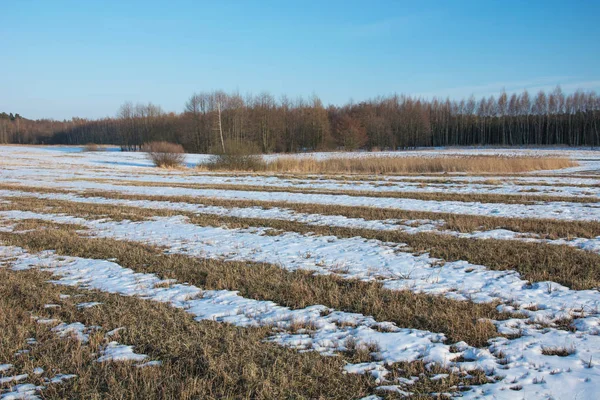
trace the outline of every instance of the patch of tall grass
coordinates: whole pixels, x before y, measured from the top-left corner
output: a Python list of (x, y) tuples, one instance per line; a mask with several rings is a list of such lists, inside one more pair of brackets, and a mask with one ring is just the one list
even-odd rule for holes
[(326, 159), (285, 157), (278, 158), (266, 164), (266, 170), (276, 172), (307, 173), (352, 173), (375, 174), (422, 173), (438, 173), (451, 172), (474, 173), (516, 173), (541, 170), (553, 170), (576, 166), (577, 163), (566, 157), (545, 157), (523, 156), (519, 157), (501, 156), (488, 156), (478, 155), (474, 156), (415, 157), (372, 156), (358, 157), (335, 157)]

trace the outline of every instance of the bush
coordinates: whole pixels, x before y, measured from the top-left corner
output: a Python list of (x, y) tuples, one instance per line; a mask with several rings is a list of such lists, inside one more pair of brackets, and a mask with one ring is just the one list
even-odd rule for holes
[(265, 171), (267, 166), (260, 153), (260, 148), (253, 143), (240, 143), (228, 140), (225, 144), (225, 152), (220, 145), (215, 147), (211, 151), (214, 155), (206, 166), (210, 170), (222, 170), (245, 171)]
[(147, 143), (142, 146), (142, 151), (146, 152), (150, 160), (158, 167), (170, 168), (182, 166), (185, 160), (185, 151), (181, 145), (162, 141), (158, 142), (153, 142)]
[(83, 151), (89, 152), (93, 152), (102, 151), (103, 149), (96, 144), (94, 143), (89, 143), (84, 146)]

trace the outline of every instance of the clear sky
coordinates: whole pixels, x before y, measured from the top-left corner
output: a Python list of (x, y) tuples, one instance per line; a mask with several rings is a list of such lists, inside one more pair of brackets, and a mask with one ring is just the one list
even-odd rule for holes
[(504, 88), (508, 91), (551, 89), (560, 83), (566, 93), (576, 88), (600, 91), (600, 1), (553, 0), (395, 1), (309, 0), (247, 1), (219, 0), (207, 1), (17, 0), (0, 0), (0, 111), (17, 112), (28, 118), (50, 117), (60, 119), (76, 116), (93, 118), (113, 115), (123, 101), (152, 102), (169, 111), (182, 111), (186, 99), (195, 91), (219, 89), (256, 94), (264, 90), (278, 96), (284, 93), (291, 97), (319, 94), (324, 103), (342, 104), (351, 99), (355, 101), (396, 92), (426, 97), (439, 96), (455, 98), (495, 94)]

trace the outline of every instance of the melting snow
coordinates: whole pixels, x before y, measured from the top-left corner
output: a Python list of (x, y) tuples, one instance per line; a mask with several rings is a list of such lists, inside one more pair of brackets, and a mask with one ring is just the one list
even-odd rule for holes
[[(519, 329), (523, 336), (513, 340), (498, 338), (491, 341), (488, 348), (472, 348), (464, 344), (458, 344), (459, 353), (453, 353), (449, 345), (443, 343), (444, 335), (419, 330), (398, 328), (393, 324), (375, 321), (370, 317), (327, 309), (323, 306), (313, 306), (294, 311), (270, 302), (242, 298), (234, 292), (202, 290), (193, 286), (174, 283), (168, 288), (154, 286), (161, 279), (151, 274), (136, 273), (109, 261), (84, 259), (72, 257), (57, 257), (51, 252), (44, 252), (37, 255), (23, 253), (14, 261), (15, 248), (0, 248), (13, 256), (12, 262), (17, 269), (40, 267), (59, 277), (56, 283), (78, 286), (165, 302), (184, 309), (200, 319), (214, 319), (243, 326), (270, 324), (280, 330), (269, 340), (301, 350), (310, 349), (327, 354), (344, 349), (349, 339), (361, 346), (378, 345), (372, 349), (381, 361), (348, 368), (349, 372), (368, 372), (381, 379), (385, 378), (385, 365), (390, 362), (420, 360), (439, 363), (453, 368), (466, 370), (480, 368), (501, 378), (498, 382), (476, 387), (462, 394), (467, 397), (488, 396), (507, 398), (515, 392), (509, 388), (519, 385), (522, 396), (544, 397), (551, 394), (557, 397), (567, 397), (575, 391), (581, 391), (579, 398), (592, 398), (600, 386), (600, 375), (594, 361), (600, 357), (600, 336), (589, 334), (599, 324), (595, 313), (576, 320), (579, 331), (573, 332), (549, 328), (538, 328), (519, 319), (499, 322), (500, 326)], [(576, 350), (568, 357), (542, 355), (545, 348), (564, 346), (566, 343)], [(290, 325), (302, 323), (315, 328), (313, 332), (289, 334)], [(120, 354), (135, 355), (130, 346), (110, 345)], [(571, 293), (574, 301), (580, 293), (564, 288), (557, 293)], [(459, 362), (449, 361), (460, 355), (465, 361)], [(382, 331), (380, 323), (390, 331)]]

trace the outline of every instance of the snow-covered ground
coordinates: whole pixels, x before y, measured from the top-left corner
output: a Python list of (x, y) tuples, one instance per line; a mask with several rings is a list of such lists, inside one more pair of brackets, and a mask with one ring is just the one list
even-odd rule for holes
[[(164, 183), (249, 185), (275, 187), (293, 187), (297, 189), (347, 190), (389, 192), (462, 193), (523, 194), (531, 196), (547, 195), (564, 196), (597, 196), (600, 191), (600, 177), (593, 176), (573, 178), (568, 176), (576, 172), (589, 172), (600, 171), (600, 151), (591, 150), (567, 151), (563, 154), (556, 150), (540, 150), (538, 154), (567, 155), (580, 162), (581, 166), (552, 172), (556, 177), (536, 177), (535, 174), (547, 174), (549, 171), (539, 171), (530, 177), (524, 176), (506, 178), (482, 177), (460, 174), (449, 174), (435, 177), (427, 176), (411, 176), (406, 178), (424, 182), (443, 179), (444, 183), (435, 182), (426, 184), (408, 181), (402, 177), (389, 177), (373, 176), (370, 181), (355, 180), (351, 177), (342, 181), (335, 179), (311, 179), (257, 176), (238, 176), (222, 173), (216, 174), (188, 171), (157, 171), (143, 153), (119, 152), (66, 152), (37, 147), (0, 146), (0, 176), (4, 182), (42, 183), (50, 180), (56, 185), (67, 185), (56, 181), (72, 179), (110, 179), (116, 181), (130, 181)], [(431, 157), (452, 154), (465, 154), (471, 151), (487, 153), (482, 150), (427, 151), (388, 153), (400, 157), (426, 156)], [(208, 160), (209, 155), (187, 155), (186, 164), (191, 167)], [(325, 153), (331, 156), (370, 155), (381, 155), (387, 153)], [(505, 150), (511, 154), (519, 155), (536, 153), (532, 150)], [(583, 188), (575, 186), (547, 186), (556, 183), (566, 185), (588, 185)], [(316, 156), (324, 153), (312, 153), (304, 156)], [(267, 157), (289, 157), (287, 154)]]
[[(499, 302), (501, 310), (521, 314), (518, 318), (495, 322), (499, 332), (519, 337), (491, 339), (487, 347), (473, 348), (464, 343), (448, 343), (442, 333), (410, 329), (368, 316), (331, 309), (317, 303), (296, 311), (270, 301), (244, 298), (234, 291), (210, 290), (172, 281), (166, 282), (156, 275), (136, 272), (111, 261), (57, 256), (50, 250), (33, 254), (17, 247), (0, 246), (2, 264), (15, 270), (39, 268), (55, 274), (55, 283), (145, 298), (183, 308), (198, 320), (209, 319), (242, 326), (271, 325), (278, 329), (269, 340), (301, 351), (312, 350), (328, 355), (344, 349), (348, 340), (363, 345), (377, 344), (376, 361), (347, 366), (347, 372), (370, 373), (385, 387), (410, 392), (410, 384), (385, 380), (389, 362), (421, 360), (438, 363), (457, 370), (483, 369), (491, 376), (490, 383), (460, 394), (468, 398), (562, 398), (595, 399), (600, 391), (600, 292), (596, 290), (574, 290), (551, 281), (529, 283), (514, 271), (497, 271), (463, 261), (446, 262), (426, 254), (414, 255), (402, 243), (386, 243), (359, 237), (349, 238), (282, 232), (273, 236), (265, 226), (240, 229), (192, 224), (184, 215), (137, 222), (85, 219), (75, 215), (9, 210), (0, 212), (0, 230), (10, 232), (18, 220), (35, 219), (84, 225), (88, 235), (162, 246), (168, 252), (204, 258), (265, 262), (290, 270), (304, 269), (319, 274), (337, 274), (346, 279), (381, 280), (386, 288), (429, 293), (460, 301)], [(354, 206), (515, 218), (547, 218), (566, 221), (600, 221), (600, 202), (595, 201), (600, 191), (600, 152), (592, 149), (439, 149), (377, 154), (404, 157), (432, 157), (451, 154), (561, 155), (579, 160), (580, 166), (560, 171), (547, 171), (506, 178), (467, 175), (371, 177), (367, 180), (284, 176), (243, 176), (203, 173), (183, 170), (167, 171), (152, 168), (142, 153), (82, 152), (67, 148), (0, 146), (0, 183), (47, 189), (43, 194), (14, 188), (0, 190), (0, 202), (11, 202), (17, 197), (32, 197), (73, 202), (169, 210), (185, 213), (297, 221), (314, 225), (402, 231), (408, 233), (426, 232), (487, 240), (507, 239), (533, 241), (549, 244), (565, 244), (600, 254), (600, 238), (566, 238), (548, 241), (532, 233), (518, 233), (502, 230), (460, 233), (444, 229), (442, 220), (377, 220), (331, 215), (307, 214), (283, 208), (213, 206), (182, 202), (113, 199), (109, 192), (146, 196), (190, 196), (197, 199), (210, 198)], [(587, 203), (568, 201), (541, 201), (525, 204), (489, 203), (368, 196), (368, 192), (554, 195), (590, 199)], [(99, 361), (118, 360), (124, 357), (144, 365), (145, 355), (136, 354), (131, 347), (111, 341), (99, 354)], [(185, 188), (177, 184), (240, 185), (284, 188), (280, 191)], [(355, 195), (346, 195), (285, 192), (285, 188), (364, 191)], [(86, 337), (86, 326), (39, 320), (56, 326), (57, 331)], [(543, 354), (549, 348), (567, 349), (570, 354), (564, 357)], [(561, 330), (555, 322), (573, 318), (572, 330)], [(189, 165), (205, 161), (207, 156), (196, 155), (186, 158)], [(83, 197), (85, 190), (106, 192), (106, 196)], [(291, 331), (291, 324), (304, 323), (312, 329)], [(337, 157), (340, 153), (300, 155), (300, 157)], [(11, 366), (0, 364), (0, 373), (4, 376)], [(27, 377), (7, 376), (20, 384)], [(129, 185), (129, 181), (144, 182), (144, 186)], [(360, 158), (364, 153), (351, 154)]]
[[(600, 337), (598, 333), (598, 315), (594, 313), (580, 315), (574, 332), (538, 326), (527, 322), (543, 323), (553, 311), (546, 310), (532, 311), (528, 320), (516, 319), (498, 322), (500, 332), (511, 333), (518, 329), (523, 336), (512, 340), (501, 338), (491, 340), (489, 348), (477, 349), (462, 343), (454, 344), (454, 350), (444, 340), (444, 335), (420, 330), (402, 328), (385, 321), (376, 321), (371, 317), (343, 312), (316, 305), (294, 311), (271, 302), (243, 298), (235, 292), (223, 290), (203, 290), (194, 286), (168, 281), (168, 286), (160, 284), (165, 282), (153, 274), (138, 273), (109, 261), (56, 256), (52, 251), (32, 255), (16, 247), (0, 247), (0, 260), (16, 270), (39, 268), (53, 273), (57, 278), (56, 283), (94, 289), (129, 296), (137, 296), (170, 304), (194, 315), (198, 320), (209, 319), (242, 326), (271, 325), (280, 330), (268, 340), (300, 350), (315, 350), (327, 355), (345, 349), (349, 341), (364, 346), (375, 345), (377, 361), (346, 366), (348, 372), (370, 372), (384, 384), (387, 373), (385, 366), (394, 362), (419, 360), (437, 363), (456, 370), (484, 369), (491, 378), (489, 383), (462, 394), (468, 398), (491, 397), (513, 399), (515, 387), (524, 398), (541, 397), (569, 398), (575, 389), (581, 399), (593, 399), (597, 393), (600, 372), (594, 361), (600, 356)], [(558, 287), (554, 293), (559, 293), (556, 303), (552, 300), (553, 294), (546, 293), (545, 300), (547, 304), (562, 303), (561, 314), (574, 312), (570, 307), (577, 305), (578, 309), (597, 309), (597, 304), (585, 304), (586, 293), (571, 293), (568, 289)], [(142, 361), (147, 357), (134, 353), (132, 347), (110, 342), (97, 361), (120, 360)], [(75, 332), (85, 340), (85, 326), (77, 323), (69, 325), (58, 325), (58, 332)], [(569, 348), (573, 353), (567, 357), (547, 356), (542, 353), (546, 348)], [(291, 325), (300, 323), (311, 327), (310, 331), (289, 332)], [(543, 297), (545, 289), (533, 285), (532, 297)], [(592, 294), (588, 300), (597, 303)], [(451, 361), (460, 355), (462, 361)]]
[[(102, 197), (83, 197), (73, 193), (43, 193), (27, 192), (16, 190), (0, 190), (0, 198), (9, 201), (11, 197), (28, 197), (68, 201), (72, 202), (93, 204), (116, 205), (158, 210), (172, 210), (200, 215), (204, 214), (244, 218), (255, 218), (294, 221), (317, 226), (330, 226), (376, 230), (401, 231), (410, 234), (428, 232), (465, 238), (482, 239), (501, 239), (573, 246), (586, 251), (600, 253), (600, 237), (588, 238), (542, 239), (539, 234), (516, 232), (504, 229), (495, 229), (486, 231), (466, 232), (459, 232), (443, 229), (444, 220), (398, 220), (394, 219), (378, 220), (359, 218), (354, 218), (338, 215), (307, 214), (288, 209), (275, 207), (267, 209), (260, 207), (225, 207), (179, 202), (144, 200), (136, 200), (114, 199)], [(14, 213), (8, 213), (4, 216), (15, 215)]]

